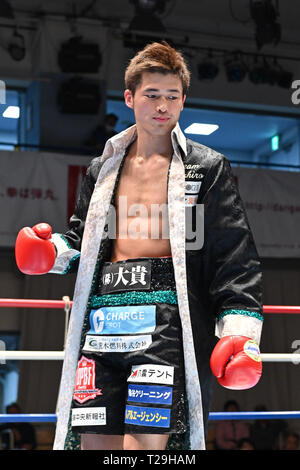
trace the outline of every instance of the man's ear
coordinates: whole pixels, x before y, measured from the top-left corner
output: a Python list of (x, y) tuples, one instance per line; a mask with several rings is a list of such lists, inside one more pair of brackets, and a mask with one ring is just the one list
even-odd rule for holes
[(127, 89), (126, 89), (124, 93), (125, 104), (130, 108), (133, 109), (133, 95), (131, 90)]
[(182, 105), (181, 112), (183, 110), (185, 101), (186, 99), (186, 95), (183, 95)]

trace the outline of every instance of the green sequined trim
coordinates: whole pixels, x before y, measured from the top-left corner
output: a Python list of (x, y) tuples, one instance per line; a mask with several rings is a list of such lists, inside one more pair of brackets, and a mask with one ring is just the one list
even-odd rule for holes
[(58, 234), (59, 236), (64, 242), (68, 247), (69, 249), (73, 249), (72, 248), (70, 244), (66, 238), (61, 234)]
[(223, 318), (225, 316), (230, 314), (234, 314), (247, 316), (251, 317), (256, 318), (261, 321), (264, 321), (264, 317), (260, 313), (253, 311), (244, 310), (238, 309), (228, 309), (230, 310), (225, 310), (216, 318), (219, 320)]
[(77, 254), (70, 260), (69, 264), (65, 270), (64, 270), (62, 274), (67, 274), (70, 270), (73, 264), (76, 260), (77, 259), (80, 257), (80, 253), (78, 254)]
[(127, 303), (134, 304), (153, 304), (154, 302), (158, 303), (177, 304), (177, 296), (176, 292), (170, 291), (161, 291), (143, 292), (131, 291), (126, 293), (116, 294), (108, 294), (100, 296), (93, 296), (91, 300), (91, 306), (94, 307), (110, 306), (115, 305), (123, 305)]

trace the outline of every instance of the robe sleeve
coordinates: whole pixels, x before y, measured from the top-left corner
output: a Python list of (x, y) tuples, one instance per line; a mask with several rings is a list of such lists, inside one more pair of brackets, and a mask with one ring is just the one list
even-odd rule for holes
[(84, 229), (90, 201), (101, 166), (100, 157), (96, 157), (91, 162), (88, 168), (80, 190), (79, 196), (76, 203), (74, 212), (69, 221), (67, 232), (63, 234), (61, 233), (53, 233), (52, 240), (55, 246), (57, 254), (55, 264), (49, 273), (60, 274), (64, 274), (77, 271), (79, 263), (81, 246)]
[(209, 302), (216, 320), (216, 336), (221, 337), (229, 335), (241, 335), (249, 337), (259, 343), (263, 321), (262, 288), (262, 276), (258, 254), (247, 216), (229, 161), (222, 155), (218, 154), (206, 175), (203, 190), (203, 196), (201, 201), (204, 205), (204, 238), (203, 253), (206, 290)]

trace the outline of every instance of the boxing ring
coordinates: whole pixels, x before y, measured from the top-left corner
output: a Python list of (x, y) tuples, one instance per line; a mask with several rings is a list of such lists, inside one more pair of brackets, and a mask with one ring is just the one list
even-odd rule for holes
[[(68, 326), (69, 316), (72, 306), (72, 301), (66, 296), (61, 300), (14, 299), (0, 298), (0, 308), (14, 307), (15, 308), (35, 308), (58, 309), (64, 309), (65, 315), (64, 348), (66, 339)], [(300, 419), (300, 411), (275, 411), (263, 412), (211, 412), (209, 415), (209, 421), (234, 420), (255, 420), (278, 419)], [(64, 350), (60, 351), (12, 351), (0, 350), (0, 361), (13, 360), (64, 360)], [(52, 414), (0, 414), (0, 423), (24, 422), (39, 423), (43, 422), (45, 423), (56, 422), (56, 413)], [(285, 362), (300, 363), (300, 353), (261, 353), (262, 362)], [(263, 314), (300, 314), (300, 306), (279, 306), (267, 305), (263, 307)]]

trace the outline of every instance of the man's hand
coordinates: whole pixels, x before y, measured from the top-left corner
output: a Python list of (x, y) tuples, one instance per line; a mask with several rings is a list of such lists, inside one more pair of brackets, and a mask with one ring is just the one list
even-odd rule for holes
[(247, 337), (241, 336), (225, 336), (218, 341), (212, 353), (210, 360), (210, 366), (213, 373), (216, 377), (218, 381), (223, 387), (236, 390), (241, 390), (248, 389), (256, 385), (260, 379), (262, 372), (262, 365), (259, 348), (258, 344), (254, 341)]
[(56, 254), (55, 246), (51, 240), (51, 226), (45, 223), (40, 223), (31, 228), (27, 227), (20, 230), (16, 239), (15, 250), (16, 263), (21, 272), (32, 275), (45, 274), (51, 270), (55, 262)]

